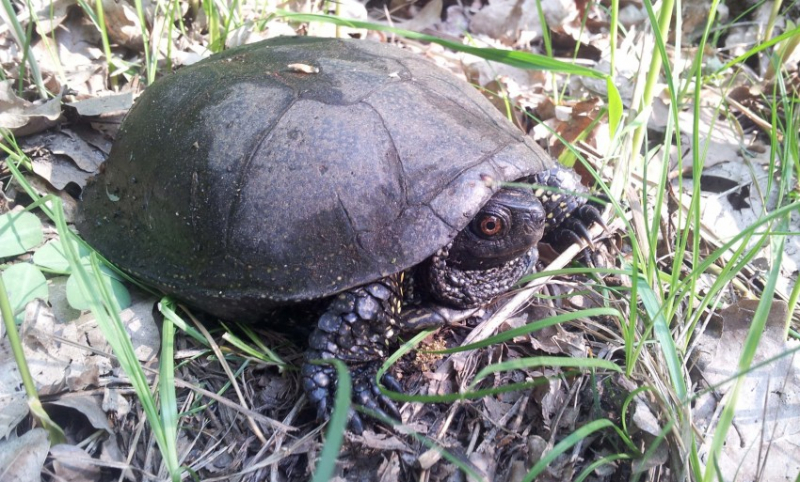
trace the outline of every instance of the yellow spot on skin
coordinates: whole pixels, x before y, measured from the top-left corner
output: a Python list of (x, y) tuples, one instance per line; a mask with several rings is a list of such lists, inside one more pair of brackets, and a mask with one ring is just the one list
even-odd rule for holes
[(545, 191), (543, 189), (539, 188), (534, 192), (535, 196), (540, 198), (543, 197)]
[(547, 218), (548, 219), (553, 219), (554, 215), (553, 213), (548, 213)]

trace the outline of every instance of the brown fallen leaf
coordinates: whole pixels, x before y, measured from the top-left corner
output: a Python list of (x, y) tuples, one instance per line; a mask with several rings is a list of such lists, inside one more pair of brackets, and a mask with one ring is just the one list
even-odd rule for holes
[(40, 480), (42, 468), (50, 446), (46, 431), (40, 428), (36, 428), (16, 438), (11, 438), (0, 442), (0, 465), (3, 469), (2, 476), (2, 481), (29, 481)]
[(67, 105), (76, 109), (78, 114), (85, 117), (107, 115), (122, 112), (127, 112), (133, 104), (133, 97), (132, 92), (129, 91), (118, 94), (104, 95), (84, 99), (69, 103)]
[(142, 28), (135, 7), (124, 0), (119, 1), (115, 0), (102, 0), (105, 17), (106, 25), (109, 37), (112, 41), (135, 51), (141, 51), (143, 47)]
[(107, 66), (104, 57), (98, 32), (94, 25), (85, 23), (80, 16), (70, 17), (66, 19), (62, 25), (49, 36), (41, 37), (31, 46), (43, 75), (56, 79), (60, 88), (67, 86), (73, 91), (85, 95), (95, 95), (99, 92), (107, 92), (106, 70)]
[(69, 340), (80, 340), (75, 324), (59, 324), (48, 305), (40, 300), (34, 300), (26, 306), (24, 322), (20, 328), (20, 336), (22, 340), (24, 353), (29, 364), (36, 367), (31, 374), (36, 384), (39, 395), (57, 394), (62, 392), (67, 385), (67, 372), (73, 376), (82, 371), (90, 368), (100, 357), (90, 357), (90, 352), (71, 343), (63, 343), (58, 339)]
[[(800, 394), (800, 357), (788, 352), (798, 347), (798, 342), (784, 340), (783, 333), (788, 307), (783, 301), (773, 301), (771, 309), (753, 361), (753, 367), (768, 360), (773, 361), (738, 376), (744, 378), (734, 413), (734, 425), (728, 432), (718, 463), (723, 480), (794, 480), (800, 467), (800, 448), (797, 443), (800, 432), (800, 414), (796, 402)], [(721, 311), (719, 315), (698, 339), (695, 348), (698, 375), (709, 385), (717, 385), (737, 374), (738, 366), (744, 343), (751, 325), (758, 300), (742, 300)], [(719, 400), (730, 404), (729, 398), (725, 396), (732, 388), (732, 382), (716, 388), (717, 396), (708, 398), (707, 403), (697, 402), (694, 416), (701, 430), (711, 433), (715, 427), (708, 425), (716, 422)], [(713, 437), (708, 436), (700, 450), (702, 459), (706, 460)]]
[(35, 173), (49, 182), (55, 188), (62, 191), (68, 183), (74, 183), (83, 189), (89, 177), (95, 174), (105, 159), (105, 154), (68, 128), (64, 128), (59, 131), (50, 131), (26, 138), (21, 142), (21, 146), (32, 160), (33, 169)]
[(81, 188), (85, 186), (91, 174), (77, 168), (74, 162), (64, 156), (59, 156), (48, 152), (41, 155), (31, 156), (33, 171), (42, 178), (48, 181), (55, 189), (62, 190), (69, 184), (73, 183)]
[(7, 437), (27, 415), (29, 411), (25, 394), (22, 388), (22, 380), (7, 337), (3, 333), (0, 337), (0, 439)]
[(490, 0), (490, 2), (473, 15), (470, 24), (470, 31), (475, 34), (483, 34), (493, 39), (497, 39), (507, 45), (511, 45), (523, 42), (522, 37), (527, 41), (540, 37), (542, 32), (542, 23), (539, 18), (536, 2), (529, 0)]
[(57, 399), (47, 402), (48, 405), (55, 405), (66, 408), (68, 410), (72, 410), (84, 416), (91, 426), (97, 429), (106, 431), (110, 434), (114, 433), (106, 414), (102, 408), (102, 403), (99, 397), (81, 393), (68, 394)]
[(76, 0), (40, 0), (31, 2), (32, 6), (36, 11), (34, 15), (36, 19), (35, 26), (37, 33), (41, 36), (45, 36), (49, 35), (61, 25), (68, 16), (68, 10), (70, 6), (77, 4)]
[(17, 96), (14, 90), (14, 81), (9, 79), (0, 81), (0, 128), (7, 128), (16, 136), (20, 137), (43, 131), (57, 123), (61, 116), (61, 95), (42, 103), (37, 104), (29, 102)]
[(87, 482), (99, 480), (101, 475), (101, 468), (92, 457), (83, 450), (75, 445), (62, 444), (51, 447), (50, 454), (53, 459), (53, 468), (56, 475), (63, 480), (78, 482)]

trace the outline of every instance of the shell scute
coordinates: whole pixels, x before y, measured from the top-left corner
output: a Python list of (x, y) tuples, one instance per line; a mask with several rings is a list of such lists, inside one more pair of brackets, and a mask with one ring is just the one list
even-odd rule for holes
[(223, 318), (257, 318), (268, 306), (326, 296), (402, 271), (424, 260), (456, 235), (500, 186), (485, 180), (511, 181), (551, 167), (554, 161), (510, 123), (473, 87), (410, 53), (387, 45), (360, 41), (297, 38), (270, 40), (221, 53), (157, 82), (144, 92), (123, 123), (103, 174), (85, 189), (80, 231), (103, 254), (129, 272)]

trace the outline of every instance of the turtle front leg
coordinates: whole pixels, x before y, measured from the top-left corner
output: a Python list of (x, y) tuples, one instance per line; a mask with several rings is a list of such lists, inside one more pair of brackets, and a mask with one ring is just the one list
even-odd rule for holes
[(588, 228), (593, 223), (597, 223), (605, 227), (601, 212), (602, 207), (596, 203), (588, 202), (586, 195), (589, 191), (580, 181), (578, 174), (574, 171), (561, 166), (557, 166), (548, 170), (540, 172), (528, 178), (528, 182), (541, 186), (533, 191), (544, 207), (547, 214), (543, 240), (558, 250), (562, 250), (573, 244), (583, 240), (593, 249), (593, 244)]
[[(335, 368), (328, 365), (317, 365), (309, 362), (319, 359), (338, 359), (344, 361), (351, 371), (353, 387), (353, 401), (380, 413), (390, 412), (392, 416), (399, 417), (399, 413), (394, 403), (382, 394), (375, 382), (375, 376), (383, 361), (394, 347), (399, 333), (398, 320), (402, 299), (400, 276), (392, 276), (373, 283), (349, 290), (336, 296), (319, 319), (316, 327), (309, 339), (309, 346), (301, 372), (303, 377), (303, 386), (311, 401), (316, 406), (318, 419), (326, 419), (331, 409), (337, 381)], [(351, 428), (356, 432), (362, 431), (363, 425), (357, 413), (353, 412), (351, 419)], [(388, 375), (383, 380), (393, 391), (399, 388), (397, 382)]]

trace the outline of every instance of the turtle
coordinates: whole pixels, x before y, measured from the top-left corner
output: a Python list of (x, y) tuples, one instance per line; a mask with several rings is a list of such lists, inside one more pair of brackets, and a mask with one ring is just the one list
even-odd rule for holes
[[(81, 235), (106, 258), (131, 275), (217, 318), (262, 323), (276, 308), (314, 302), (323, 307), (310, 323), (309, 345), (301, 371), (303, 387), (321, 419), (328, 416), (337, 382), (333, 367), (311, 362), (333, 358), (345, 361), (353, 376), (353, 399), (364, 406), (397, 415), (395, 406), (380, 390), (375, 374), (404, 332), (451, 322), (453, 312), (487, 305), (535, 269), (541, 238), (557, 241), (590, 240), (586, 227), (602, 220), (598, 207), (586, 202), (587, 191), (575, 172), (558, 164), (471, 85), (420, 56), (396, 46), (366, 40), (284, 37), (232, 48), (162, 78), (144, 90), (123, 121), (103, 169), (83, 190), (77, 226)], [(400, 388), (389, 374), (383, 379), (389, 388)]]

